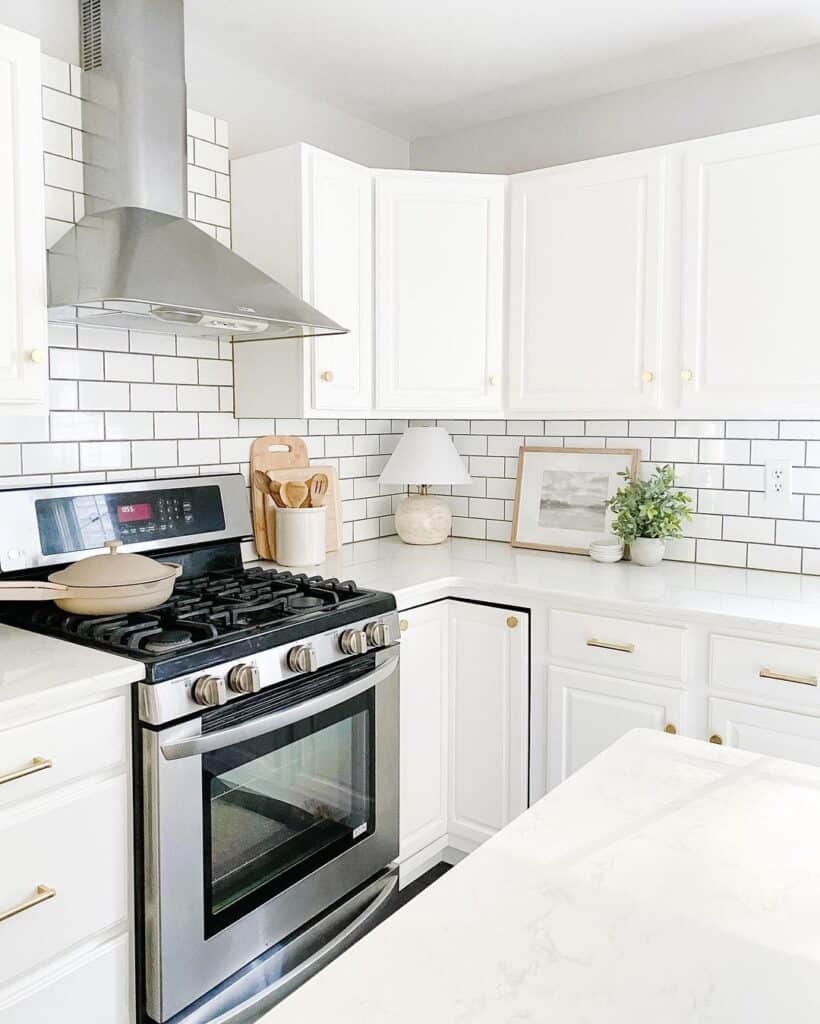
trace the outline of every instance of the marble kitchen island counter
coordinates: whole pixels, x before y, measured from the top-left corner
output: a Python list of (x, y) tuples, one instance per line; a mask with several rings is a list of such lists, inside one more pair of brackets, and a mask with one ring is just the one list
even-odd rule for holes
[(294, 1024), (331, 1019), (336, 1024), (485, 1024), (556, 1022), (563, 1024), (690, 1024), (815, 1023), (820, 1011), (820, 769), (644, 730), (631, 732), (495, 836), (264, 1017), (264, 1024)]

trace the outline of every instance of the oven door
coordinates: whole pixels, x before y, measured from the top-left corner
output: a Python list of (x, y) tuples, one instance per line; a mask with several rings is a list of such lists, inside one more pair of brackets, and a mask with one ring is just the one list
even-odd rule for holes
[(300, 677), (161, 732), (143, 729), (146, 981), (147, 1012), (155, 1021), (165, 1021), (386, 867), (398, 854), (398, 722), (399, 664), (397, 648), (368, 654), (307, 677)]

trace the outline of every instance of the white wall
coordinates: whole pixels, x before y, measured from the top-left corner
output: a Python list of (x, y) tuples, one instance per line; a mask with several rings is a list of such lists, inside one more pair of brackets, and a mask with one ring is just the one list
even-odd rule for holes
[(369, 166), (380, 167), (407, 167), (409, 163), (409, 142), (346, 113), (322, 101), (290, 89), (255, 70), (190, 44), (186, 56), (189, 106), (210, 111), (230, 124), (231, 156), (238, 157), (302, 141)]
[(74, 64), (79, 64), (79, 5), (77, 0), (0, 0), (0, 24), (7, 25), (40, 38), (42, 51), (49, 55)]
[(510, 173), (654, 146), (820, 113), (820, 46), (811, 46), (688, 76), (625, 90), (559, 107), (485, 123), (447, 135), (414, 140), (411, 144), (412, 168)]

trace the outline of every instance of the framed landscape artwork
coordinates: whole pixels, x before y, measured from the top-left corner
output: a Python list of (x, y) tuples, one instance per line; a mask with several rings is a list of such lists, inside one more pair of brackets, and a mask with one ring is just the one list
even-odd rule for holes
[(583, 554), (587, 554), (590, 541), (610, 531), (611, 515), (605, 503), (625, 481), (618, 474), (626, 470), (633, 478), (637, 473), (641, 452), (636, 449), (525, 447), (519, 448), (519, 455), (511, 542), (513, 546)]

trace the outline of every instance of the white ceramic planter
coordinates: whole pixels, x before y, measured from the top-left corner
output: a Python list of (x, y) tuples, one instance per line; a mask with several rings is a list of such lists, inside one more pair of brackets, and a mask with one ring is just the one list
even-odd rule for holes
[(636, 538), (630, 545), (631, 558), (634, 563), (644, 566), (656, 566), (662, 561), (665, 551), (665, 541), (657, 538)]

